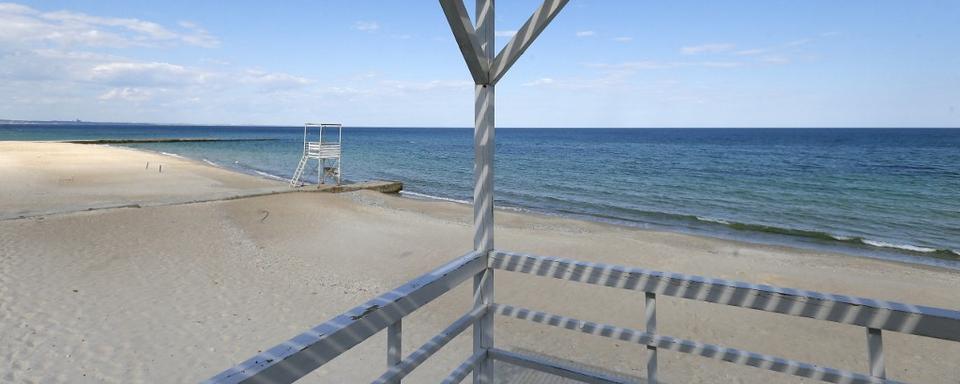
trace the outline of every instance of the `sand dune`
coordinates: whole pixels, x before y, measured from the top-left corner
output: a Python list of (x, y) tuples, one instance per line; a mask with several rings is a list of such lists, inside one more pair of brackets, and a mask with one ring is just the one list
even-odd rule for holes
[[(47, 215), (0, 221), (0, 382), (86, 383), (197, 382), (467, 251), (471, 243), (470, 207), (453, 203), (421, 201), (367, 192), (342, 194), (294, 193), (191, 204), (154, 205), (159, 202), (276, 187), (275, 183), (186, 162), (172, 162), (170, 176), (148, 181), (120, 157), (157, 156), (113, 147), (82, 146), (70, 167), (26, 162), (57, 150), (73, 151), (69, 144), (30, 144), (9, 152), (11, 144), (0, 142), (0, 173), (3, 177), (1, 214), (90, 207), (91, 202), (139, 201), (144, 208), (121, 208)], [(545, 216), (497, 212), (498, 248), (936, 306), (960, 309), (960, 273), (834, 254), (632, 229)], [(866, 344), (862, 328), (668, 298), (659, 303), (661, 333), (865, 372)], [(498, 272), (496, 301), (625, 326), (642, 327), (642, 297), (636, 293)], [(528, 350), (555, 358), (576, 360), (628, 376), (643, 376), (643, 347), (500, 318), (496, 322), (496, 343), (503, 348)], [(960, 376), (960, 344), (886, 333), (888, 376), (910, 382), (950, 383)], [(660, 374), (665, 382), (807, 382), (787, 376), (674, 353), (661, 353)], [(303, 382), (364, 382), (375, 378), (385, 364), (385, 335), (378, 335), (307, 378)], [(404, 320), (404, 346), (408, 353), (460, 315), (469, 305), (467, 286), (461, 287)], [(406, 380), (411, 383), (434, 382), (469, 354), (469, 335), (460, 337)], [(71, 176), (86, 183), (73, 191), (53, 191), (55, 179)], [(23, 195), (37, 191), (7, 183), (21, 181), (54, 195), (54, 202)]]

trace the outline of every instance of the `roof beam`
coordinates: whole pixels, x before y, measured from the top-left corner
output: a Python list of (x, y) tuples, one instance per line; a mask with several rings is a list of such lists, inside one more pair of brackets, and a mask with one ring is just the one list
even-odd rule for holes
[(558, 13), (567, 4), (568, 0), (545, 0), (542, 4), (518, 31), (504, 48), (500, 52), (496, 57), (490, 69), (490, 83), (495, 84), (517, 60)]
[(471, 74), (476, 84), (489, 84), (489, 73), (490, 61), (486, 59), (481, 49), (481, 45), (474, 27), (472, 23), (462, 0), (439, 0), (441, 6), (466, 63)]

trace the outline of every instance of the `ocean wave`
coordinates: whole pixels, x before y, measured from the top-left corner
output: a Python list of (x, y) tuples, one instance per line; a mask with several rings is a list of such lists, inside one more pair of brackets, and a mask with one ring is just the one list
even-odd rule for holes
[(729, 223), (731, 222), (722, 219), (706, 217), (699, 216), (695, 216), (696, 219), (701, 221), (720, 224), (727, 225), (731, 224)]
[(861, 242), (865, 244), (877, 247), (898, 249), (910, 251), (914, 252), (929, 253), (939, 251), (934, 248), (923, 247), (906, 244), (895, 244), (882, 241), (873, 240), (867, 239), (860, 239)]
[(523, 213), (530, 212), (532, 212), (530, 210), (525, 208), (512, 206), (508, 206), (496, 205), (495, 208), (498, 209), (506, 211), (519, 212)]
[(183, 156), (175, 153), (165, 152), (161, 151), (160, 154), (161, 154), (172, 157), (183, 159), (186, 158)]
[(960, 258), (960, 251), (949, 249), (939, 249), (908, 244), (899, 244), (859, 237), (839, 235), (821, 231), (806, 230), (771, 226), (756, 224), (733, 222), (716, 218), (695, 216), (696, 220), (706, 222), (723, 225), (729, 228), (741, 231), (773, 234), (831, 242), (838, 242), (856, 246), (865, 246), (890, 249), (915, 253), (920, 253), (943, 258), (955, 259)]
[(202, 161), (209, 165), (216, 167), (218, 167), (220, 166), (216, 163), (205, 158), (203, 158)]
[(403, 196), (410, 196), (416, 198), (432, 200), (437, 200), (469, 205), (471, 202), (466, 200), (462, 200), (443, 197), (413, 192), (407, 191), (402, 191), (399, 193)]
[(252, 171), (261, 176), (268, 178), (282, 181), (286, 181), (287, 179), (280, 176), (274, 175), (266, 172), (258, 171), (260, 170), (251, 169)]

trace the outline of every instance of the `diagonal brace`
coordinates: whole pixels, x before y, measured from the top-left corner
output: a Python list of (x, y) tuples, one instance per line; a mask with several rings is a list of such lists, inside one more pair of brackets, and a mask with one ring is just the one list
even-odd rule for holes
[(568, 0), (545, 0), (542, 4), (525, 23), (518, 31), (510, 41), (500, 52), (496, 57), (490, 68), (490, 84), (495, 84), (517, 60), (568, 2)]
[(470, 72), (476, 84), (489, 84), (489, 72), (490, 62), (483, 54), (479, 39), (462, 0), (439, 0), (440, 4)]

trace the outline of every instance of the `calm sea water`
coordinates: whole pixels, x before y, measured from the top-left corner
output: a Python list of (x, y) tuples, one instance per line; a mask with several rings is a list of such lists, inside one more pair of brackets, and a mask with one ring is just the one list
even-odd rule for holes
[[(498, 129), (496, 153), (496, 204), (502, 207), (606, 221), (646, 228), (675, 230), (759, 242), (833, 249), (874, 256), (956, 267), (960, 258), (960, 129)], [(348, 180), (387, 179), (403, 181), (408, 196), (470, 201), (472, 191), (472, 131), (466, 129), (388, 128), (344, 128), (344, 177)], [(275, 127), (0, 125), (0, 140), (48, 140), (126, 138), (268, 138), (274, 141), (132, 144), (127, 146), (180, 155), (251, 173), (282, 178), (290, 177), (302, 151), (302, 127)]]

